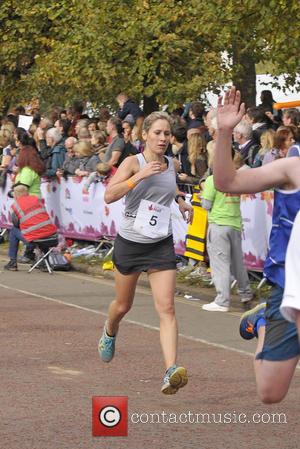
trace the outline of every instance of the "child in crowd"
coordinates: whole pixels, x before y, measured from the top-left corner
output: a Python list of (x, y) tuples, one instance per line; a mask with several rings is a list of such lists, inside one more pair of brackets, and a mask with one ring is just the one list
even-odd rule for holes
[(100, 160), (102, 160), (102, 156), (104, 156), (106, 149), (108, 145), (107, 140), (107, 135), (105, 131), (101, 130), (96, 130), (92, 132), (91, 142), (94, 154), (97, 154)]
[(91, 173), (87, 179), (84, 185), (82, 192), (85, 194), (87, 194), (91, 184), (95, 182), (101, 182), (105, 184), (107, 184), (110, 179), (114, 174), (116, 172), (116, 168), (114, 167), (110, 167), (110, 165), (106, 163), (98, 163), (96, 167), (96, 171)]

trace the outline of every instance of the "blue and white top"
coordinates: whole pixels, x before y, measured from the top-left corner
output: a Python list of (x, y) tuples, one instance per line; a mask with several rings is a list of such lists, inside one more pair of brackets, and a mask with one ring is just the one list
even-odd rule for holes
[(269, 243), (269, 252), (264, 267), (264, 274), (267, 279), (273, 283), (283, 288), (285, 285), (285, 262), (287, 247), (295, 218), (300, 208), (300, 189), (292, 190), (287, 190), (275, 189), (274, 196), (274, 205), (272, 223), (272, 228)]

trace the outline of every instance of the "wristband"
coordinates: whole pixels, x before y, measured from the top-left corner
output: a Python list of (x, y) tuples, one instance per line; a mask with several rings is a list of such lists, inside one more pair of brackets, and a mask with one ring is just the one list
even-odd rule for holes
[(131, 178), (130, 178), (126, 180), (126, 182), (128, 186), (130, 189), (130, 190), (134, 189), (136, 185), (132, 180)]

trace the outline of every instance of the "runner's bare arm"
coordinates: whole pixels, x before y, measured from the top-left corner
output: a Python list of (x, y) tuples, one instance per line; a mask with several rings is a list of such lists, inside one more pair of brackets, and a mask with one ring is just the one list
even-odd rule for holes
[(233, 128), (237, 125), (244, 115), (245, 109), (244, 104), (240, 105), (240, 92), (233, 87), (224, 96), (224, 105), (222, 105), (222, 99), (219, 97), (218, 106), (218, 113), (217, 117), (218, 123), (218, 132), (217, 137), (213, 171), (214, 171), (214, 180), (216, 188), (221, 191), (233, 193), (251, 193), (263, 191), (276, 186), (281, 187), (287, 184), (291, 183), (289, 173), (294, 164), (293, 158), (287, 159), (282, 159), (255, 169), (238, 171), (235, 170), (231, 155), (231, 148)]
[[(226, 172), (227, 168), (226, 162), (223, 159), (222, 166), (222, 175), (218, 176), (220, 172), (216, 168), (216, 164), (214, 161), (214, 177), (216, 188), (221, 191), (231, 193), (256, 193), (276, 187), (285, 188), (289, 185), (289, 189), (298, 187), (291, 184), (289, 173), (294, 169), (294, 159), (300, 159), (298, 158), (283, 159), (280, 159), (257, 168), (252, 168), (248, 170), (235, 171), (234, 167)], [(228, 158), (231, 162), (231, 153)]]

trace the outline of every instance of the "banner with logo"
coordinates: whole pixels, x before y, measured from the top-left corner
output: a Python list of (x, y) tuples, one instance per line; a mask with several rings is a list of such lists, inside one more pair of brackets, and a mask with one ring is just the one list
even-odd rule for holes
[(272, 225), (272, 218), (274, 193), (272, 190), (255, 194), (245, 194), (241, 196), (241, 213), (243, 222), (242, 243), (244, 258), (244, 263), (248, 270), (259, 271), (263, 269), (263, 265), (267, 254), (268, 248), (269, 237)]
[[(43, 200), (50, 216), (59, 229), (60, 233), (66, 237), (81, 240), (97, 241), (103, 238), (115, 239), (123, 214), (125, 199), (123, 198), (111, 204), (105, 204), (104, 199), (105, 185), (101, 182), (91, 184), (88, 194), (83, 193), (84, 180), (77, 177), (69, 177), (67, 180), (63, 178), (53, 181), (43, 180), (41, 187)], [(243, 236), (243, 248), (245, 265), (251, 270), (261, 270), (267, 253), (268, 242), (271, 225), (273, 201), (273, 192), (264, 192), (256, 195), (243, 195), (241, 199), (241, 211), (244, 225)], [(183, 254), (185, 250), (185, 237), (187, 230), (187, 225), (180, 213), (177, 205), (174, 201), (171, 208), (171, 217), (176, 254)], [(11, 228), (11, 221), (10, 208), (13, 201), (7, 194), (13, 184), (9, 175), (5, 189), (0, 189), (0, 228)]]

